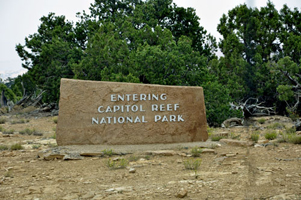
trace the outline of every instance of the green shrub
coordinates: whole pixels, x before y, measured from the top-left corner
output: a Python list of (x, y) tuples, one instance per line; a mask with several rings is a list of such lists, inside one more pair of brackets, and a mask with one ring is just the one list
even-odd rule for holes
[(199, 166), (200, 168), (201, 162), (203, 160), (199, 159), (194, 159), (190, 158), (190, 159), (183, 161), (183, 162), (185, 169), (190, 170), (196, 170), (194, 171), (198, 170)]
[(210, 137), (213, 133), (214, 128), (210, 128), (208, 125), (207, 130), (208, 136)]
[(19, 134), (23, 135), (27, 134), (28, 135), (32, 135), (35, 130), (33, 129), (26, 128), (26, 129), (19, 131)]
[(217, 135), (212, 135), (211, 138), (212, 141), (219, 141), (221, 139), (225, 138), (225, 136)]
[(230, 136), (231, 139), (235, 139), (239, 140), (241, 135), (237, 134), (239, 135), (237, 135), (231, 132), (230, 135)]
[(14, 144), (10, 146), (10, 150), (19, 150), (23, 149), (23, 146), (19, 143), (15, 143), (17, 144)]
[(0, 132), (2, 132), (4, 130), (2, 126), (0, 126)]
[(261, 118), (259, 119), (258, 120), (258, 121), (260, 124), (264, 124), (266, 120), (267, 119)]
[(14, 133), (14, 129), (9, 129), (11, 130), (3, 130), (3, 134), (13, 134)]
[(58, 121), (58, 117), (56, 116), (52, 118), (53, 121), (56, 125)]
[(34, 145), (33, 144), (32, 149), (38, 149), (42, 146), (40, 145)]
[(109, 157), (113, 155), (113, 153), (114, 153), (112, 149), (107, 149), (109, 150), (106, 149), (102, 151), (104, 156), (109, 156)]
[(193, 157), (199, 157), (202, 152), (202, 149), (199, 149), (198, 147), (194, 147), (191, 149), (191, 153)]
[(54, 133), (51, 137), (52, 139), (56, 139), (56, 133)]
[(296, 128), (294, 127), (290, 127), (292, 128), (286, 128), (286, 133), (289, 134), (295, 134), (296, 132)]
[(0, 151), (7, 150), (10, 148), (6, 145), (0, 145)]
[(139, 160), (140, 158), (140, 157), (132, 155), (129, 157), (129, 162), (135, 162)]
[(292, 135), (288, 138), (288, 142), (290, 143), (297, 144), (301, 144), (301, 136), (296, 135)]
[(256, 144), (258, 142), (259, 138), (259, 134), (257, 133), (252, 133), (251, 136), (251, 140), (255, 142)]
[(272, 124), (266, 127), (269, 129), (282, 129), (286, 127), (284, 125), (277, 122), (273, 124)]
[(277, 137), (277, 133), (275, 132), (269, 132), (264, 135), (266, 139), (271, 140), (278, 138)]
[(1, 117), (0, 120), (0, 124), (5, 124), (7, 120), (5, 119), (7, 118)]
[(114, 161), (116, 160), (108, 159), (108, 160), (106, 164), (108, 168), (113, 169), (121, 169), (126, 168), (129, 162), (129, 161), (123, 158), (119, 160)]

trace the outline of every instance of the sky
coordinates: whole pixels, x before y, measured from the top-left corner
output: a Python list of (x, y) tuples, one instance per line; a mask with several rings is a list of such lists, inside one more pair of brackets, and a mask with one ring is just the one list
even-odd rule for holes
[[(15, 50), (15, 46), (20, 43), (24, 45), (25, 41), (25, 37), (36, 32), (40, 23), (39, 19), (43, 16), (49, 15), (47, 13), (53, 12), (57, 15), (65, 15), (68, 20), (75, 22), (77, 22), (76, 13), (84, 10), (88, 12), (90, 5), (95, 0), (24, 0), (0, 0), (0, 21), (1, 27), (0, 36), (0, 78), (4, 79), (8, 77), (16, 77), (17, 75), (25, 73), (26, 71), (22, 66), (21, 60)], [(216, 37), (218, 42), (221, 37), (216, 29), (220, 19), (223, 14), (227, 14), (229, 10), (233, 9), (237, 5), (246, 3), (250, 6), (259, 8), (266, 5), (267, 0), (174, 0), (172, 1), (180, 7), (191, 7), (195, 9), (197, 14), (200, 18), (200, 25), (204, 27), (209, 33)], [(301, 0), (271, 0), (279, 11), (285, 3), (292, 9), (297, 7), (301, 10)]]

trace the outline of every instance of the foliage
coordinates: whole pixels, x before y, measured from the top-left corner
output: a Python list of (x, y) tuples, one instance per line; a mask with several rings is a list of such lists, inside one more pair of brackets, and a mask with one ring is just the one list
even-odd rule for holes
[(4, 129), (3, 132), (3, 134), (13, 134), (14, 133), (14, 129), (10, 129), (8, 130)]
[(269, 132), (265, 133), (264, 137), (269, 140), (273, 140), (276, 139), (278, 134), (275, 132)]
[(56, 125), (58, 121), (58, 117), (56, 116), (52, 118), (52, 120)]
[(259, 134), (257, 133), (252, 133), (251, 136), (251, 140), (255, 142), (256, 144), (258, 142), (259, 138)]
[(18, 132), (20, 133), (18, 134), (25, 135), (25, 134), (28, 135), (40, 135), (34, 128), (32, 129), (27, 128)]
[(282, 124), (277, 122), (272, 124), (266, 127), (269, 129), (282, 129), (286, 127)]
[(7, 120), (6, 118), (2, 117), (0, 119), (0, 124), (5, 124)]
[(34, 145), (33, 144), (32, 149), (38, 149), (42, 146), (38, 144), (39, 145)]
[(106, 156), (111, 157), (114, 153), (112, 149), (105, 149), (102, 151), (104, 156)]
[(267, 119), (261, 118), (259, 119), (258, 120), (258, 121), (260, 124), (264, 124), (266, 120)]
[[(6, 96), (8, 100), (10, 100), (14, 102), (16, 101), (16, 96), (13, 91), (9, 88), (3, 83), (0, 83), (0, 97), (3, 90), (4, 91), (4, 95)], [(2, 106), (4, 105), (0, 105), (1, 106)]]
[(118, 160), (116, 160), (108, 159), (107, 163), (106, 164), (108, 168), (113, 169), (121, 169), (126, 168), (129, 162), (129, 161), (123, 158), (122, 158)]
[(23, 148), (23, 146), (19, 143), (15, 143), (17, 144), (14, 144), (10, 146), (10, 150), (22, 150)]
[[(226, 119), (232, 117), (242, 117), (242, 110), (231, 110), (229, 103), (233, 102), (240, 103), (251, 97), (257, 98), (264, 102), (264, 106), (274, 107), (278, 113), (297, 117), (301, 111), (301, 107), (296, 108), (296, 98), (295, 84), (287, 78), (289, 74), (294, 80), (300, 81), (301, 41), (301, 12), (296, 8), (292, 10), (284, 4), (279, 13), (271, 1), (267, 2), (266, 6), (259, 9), (250, 7), (245, 4), (239, 5), (232, 9), (222, 16), (216, 30), (223, 36), (218, 45), (215, 39), (200, 25), (199, 18), (193, 8), (187, 8), (179, 7), (170, 0), (161, 1), (157, 0), (140, 1), (134, 0), (96, 0), (91, 4), (90, 13), (77, 13), (78, 21), (74, 23), (66, 20), (65, 16), (56, 16), (53, 12), (41, 18), (41, 23), (36, 32), (25, 38), (25, 43), (16, 45), (16, 49), (23, 63), (23, 67), (29, 69), (27, 73), (14, 79), (10, 79), (7, 85), (0, 83), (0, 89), (4, 89), (7, 97), (14, 102), (29, 93), (38, 93), (43, 91), (43, 102), (58, 102), (59, 96), (60, 78), (68, 78), (90, 80), (128, 82), (150, 84), (193, 86), (202, 86), (204, 90), (207, 121), (210, 126), (219, 126)], [(219, 59), (215, 54), (218, 46), (223, 54)]]
[(195, 159), (192, 158), (188, 159), (184, 161), (183, 162), (185, 169), (189, 170), (193, 170), (197, 171), (199, 168), (201, 164), (201, 161), (203, 160), (199, 159)]
[(212, 135), (211, 138), (212, 141), (218, 141), (224, 138), (227, 138), (225, 136), (217, 135)]
[(193, 147), (191, 150), (191, 153), (193, 157), (200, 157), (201, 153), (202, 153), (202, 149), (201, 149), (197, 147)]
[(8, 150), (10, 148), (6, 145), (2, 145), (1, 143), (0, 147), (0, 151)]
[(236, 134), (232, 132), (230, 133), (230, 137), (231, 139), (235, 139), (239, 140), (241, 135), (240, 134)]

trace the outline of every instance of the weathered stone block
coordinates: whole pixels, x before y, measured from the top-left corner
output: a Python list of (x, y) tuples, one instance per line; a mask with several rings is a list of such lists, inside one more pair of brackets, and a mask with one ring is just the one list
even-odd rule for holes
[(61, 81), (58, 124), (57, 125), (57, 141), (58, 145), (110, 144), (130, 144), (173, 143), (186, 142), (205, 141), (208, 137), (206, 123), (206, 117), (203, 92), (202, 87), (191, 87), (169, 86), (125, 83), (109, 82), (90, 81), (63, 79)]

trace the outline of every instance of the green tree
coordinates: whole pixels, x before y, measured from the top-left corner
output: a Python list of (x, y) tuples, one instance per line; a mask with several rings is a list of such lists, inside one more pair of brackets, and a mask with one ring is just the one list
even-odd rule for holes
[(25, 45), (17, 44), (16, 49), (23, 62), (23, 67), (29, 70), (28, 73), (36, 85), (46, 92), (43, 99), (47, 102), (53, 102), (58, 101), (59, 95), (59, 90), (60, 78), (73, 78), (74, 74), (71, 68), (71, 65), (80, 61), (82, 53), (81, 44), (78, 40), (71, 22), (65, 20), (65, 16), (55, 16), (53, 12), (48, 15), (41, 18), (41, 24), (38, 29), (38, 32), (25, 38)]

